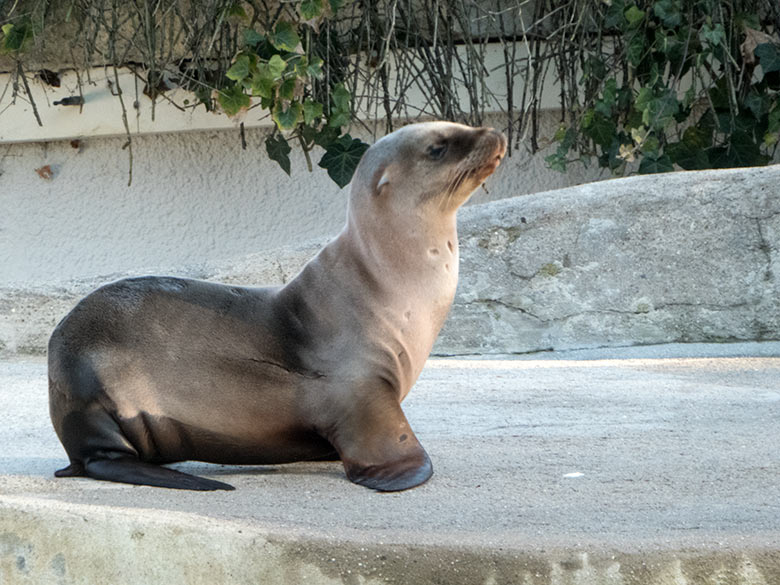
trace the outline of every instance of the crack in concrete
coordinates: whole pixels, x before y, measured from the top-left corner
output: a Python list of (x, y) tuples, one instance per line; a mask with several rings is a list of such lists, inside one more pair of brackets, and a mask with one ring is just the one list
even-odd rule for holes
[(780, 211), (775, 211), (777, 212), (772, 212), (767, 215), (763, 216), (756, 216), (744, 214), (736, 214), (737, 217), (741, 217), (752, 220), (765, 221), (771, 220), (776, 217), (780, 216)]
[(535, 274), (531, 276), (526, 276), (510, 270), (509, 272), (508, 270), (509, 275), (519, 279), (525, 282), (530, 282), (538, 273), (538, 272)]
[(492, 298), (486, 298), (463, 302), (455, 302), (454, 307), (465, 307), (473, 305), (498, 305), (513, 311), (516, 311), (535, 319), (544, 324), (563, 322), (579, 316), (611, 314), (620, 315), (646, 315), (653, 312), (670, 308), (698, 308), (716, 311), (728, 311), (736, 309), (748, 308), (752, 306), (758, 308), (758, 304), (745, 302), (725, 305), (710, 303), (665, 303), (655, 306), (649, 311), (606, 309), (587, 310), (546, 319), (541, 317), (526, 309), (503, 300)]
[[(763, 227), (760, 219), (755, 219), (757, 229), (760, 242), (759, 249), (764, 255), (766, 263), (766, 267), (764, 273), (764, 281), (767, 282), (773, 280), (773, 273), (771, 268), (772, 260), (771, 254), (772, 250), (771, 244), (765, 236)], [(775, 215), (780, 215), (779, 213)]]
[(488, 305), (493, 304), (506, 307), (511, 310), (517, 311), (528, 316), (538, 320), (543, 323), (550, 322), (522, 308), (507, 302), (496, 299), (477, 299), (464, 303), (458, 303), (457, 301), (453, 304), (456, 306), (468, 306), (476, 304), (486, 304)]

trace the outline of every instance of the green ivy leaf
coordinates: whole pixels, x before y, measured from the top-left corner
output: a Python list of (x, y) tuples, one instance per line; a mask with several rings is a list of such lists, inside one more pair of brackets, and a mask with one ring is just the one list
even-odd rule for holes
[(331, 97), (334, 109), (338, 111), (349, 111), (350, 109), (351, 95), (343, 84), (339, 84), (334, 87)]
[(641, 146), (641, 151), (644, 157), (657, 158), (659, 155), (660, 143), (657, 137), (651, 134), (647, 136)]
[(317, 118), (321, 118), (323, 114), (323, 104), (310, 99), (306, 99), (303, 105), (304, 123), (309, 127)]
[(348, 184), (352, 178), (360, 160), (367, 149), (370, 146), (358, 139), (353, 139), (348, 133), (343, 136), (335, 140), (328, 145), (325, 153), (317, 165), (326, 170), (333, 181), (342, 188)]
[(329, 4), (332, 12), (334, 14), (343, 7), (351, 2), (353, 0), (329, 0)]
[(282, 135), (279, 134), (275, 136), (268, 136), (265, 141), (266, 150), (270, 159), (278, 163), (283, 170), (289, 175), (291, 174), (291, 162), (289, 156), (291, 149), (287, 141)]
[(649, 103), (653, 98), (653, 94), (652, 90), (648, 87), (641, 87), (636, 97), (634, 106), (638, 112), (644, 112), (644, 111)]
[(638, 170), (639, 174), (649, 174), (669, 172), (674, 171), (673, 163), (668, 155), (665, 154), (657, 158), (649, 157), (644, 157), (641, 162)]
[(309, 59), (304, 55), (296, 66), (296, 72), (299, 77), (306, 77), (316, 79), (322, 78), (323, 73), (322, 68), (324, 63), (322, 59), (315, 56)]
[(615, 122), (611, 119), (597, 112), (590, 120), (588, 126), (584, 129), (584, 133), (594, 141), (598, 145), (605, 149), (610, 147), (615, 136), (617, 130)]
[(281, 56), (277, 55), (273, 55), (269, 60), (267, 65), (268, 65), (269, 74), (275, 79), (279, 79), (281, 77), (287, 66), (286, 62)]
[(275, 78), (269, 70), (268, 64), (264, 64), (259, 66), (257, 72), (252, 76), (251, 85), (252, 93), (266, 99), (272, 98), (274, 94)]
[(725, 40), (725, 33), (722, 23), (715, 24), (714, 28), (705, 23), (699, 31), (699, 37), (702, 43), (707, 43), (713, 47), (717, 47), (723, 44)]
[(327, 149), (331, 143), (338, 139), (339, 130), (325, 125), (313, 138), (314, 143), (323, 148)]
[(583, 78), (587, 80), (593, 80), (600, 82), (604, 79), (609, 71), (604, 61), (594, 56), (589, 56), (583, 64)]
[(561, 172), (565, 172), (567, 168), (567, 161), (566, 156), (559, 152), (548, 156), (544, 159), (550, 169), (555, 170)]
[(770, 103), (770, 97), (765, 93), (760, 93), (754, 89), (746, 96), (743, 103), (746, 108), (750, 110), (756, 119), (759, 120), (769, 111)]
[(273, 119), (279, 129), (283, 131), (288, 130), (292, 130), (299, 122), (302, 116), (302, 108), (301, 104), (297, 102), (293, 102), (285, 110), (281, 104), (277, 104), (273, 112)]
[(278, 97), (283, 100), (289, 101), (294, 99), (295, 93), (297, 78), (290, 78), (283, 81), (280, 85), (278, 91)]
[(242, 6), (238, 2), (234, 2), (228, 9), (228, 17), (234, 17), (239, 18), (243, 20), (247, 20), (248, 18), (246, 12)]
[[(658, 131), (663, 130), (674, 121), (674, 117), (677, 113), (680, 105), (673, 90), (667, 89), (662, 92), (660, 96), (654, 97), (646, 101), (643, 100), (644, 105), (643, 112), (643, 124)], [(639, 107), (639, 97), (637, 100), (637, 107)]]
[(764, 43), (757, 46), (754, 51), (755, 55), (759, 58), (764, 75), (774, 71), (780, 71), (780, 46), (773, 43)]
[(625, 161), (620, 156), (620, 150), (621, 142), (616, 135), (608, 147), (602, 147), (602, 152), (598, 159), (600, 166), (609, 168), (613, 172), (625, 164)]
[(240, 84), (236, 84), (220, 90), (218, 94), (218, 100), (222, 108), (228, 116), (235, 116), (241, 109), (250, 107), (251, 101), (248, 95), (244, 94), (243, 90)]
[(300, 12), (301, 20), (306, 21), (314, 20), (320, 17), (324, 10), (324, 4), (323, 0), (302, 0), (300, 7)]
[(770, 148), (780, 141), (780, 102), (778, 102), (768, 116), (768, 125), (767, 130), (764, 136), (764, 145)]
[(300, 38), (298, 35), (294, 25), (285, 21), (280, 21), (275, 27), (272, 35), (268, 37), (273, 46), (280, 50), (293, 52), (297, 50), (300, 43)]
[(746, 111), (741, 111), (737, 116), (733, 116), (728, 112), (720, 112), (716, 114), (718, 126), (718, 130), (726, 134), (732, 134), (739, 132), (746, 134), (753, 134), (757, 127), (755, 118)]
[(236, 59), (233, 65), (228, 70), (225, 75), (231, 80), (240, 82), (249, 76), (251, 63), (249, 55), (240, 54)]
[(210, 87), (203, 85), (198, 85), (194, 91), (195, 95), (199, 102), (203, 104), (208, 112), (213, 111), (212, 94), (212, 90)]
[(736, 131), (729, 138), (729, 145), (713, 149), (711, 159), (713, 168), (733, 168), (738, 167), (761, 166), (766, 165), (770, 158), (761, 153), (760, 146), (753, 138), (752, 133), (740, 131)]
[(611, 78), (606, 81), (602, 93), (602, 97), (595, 103), (595, 111), (607, 117), (611, 117), (615, 106), (617, 102), (617, 83), (615, 79)]
[(265, 36), (259, 33), (253, 29), (245, 29), (243, 32), (243, 37), (244, 45), (250, 48), (254, 49), (258, 45), (265, 40)]
[(624, 14), (625, 8), (625, 4), (624, 0), (612, 0), (607, 9), (604, 16), (604, 26), (608, 29), (616, 29), (620, 31), (624, 30), (627, 22)]
[(668, 154), (671, 161), (686, 170), (697, 170), (710, 168), (710, 162), (706, 151), (700, 148), (694, 147), (682, 141), (681, 142), (671, 143), (666, 146), (665, 153)]
[(348, 125), (351, 119), (351, 96), (349, 92), (342, 84), (338, 84), (333, 90), (331, 96), (331, 110), (329, 120), (329, 126), (336, 128)]
[(630, 28), (638, 27), (643, 20), (645, 16), (645, 12), (641, 10), (635, 5), (632, 4), (624, 13), (625, 18), (628, 22)]
[(627, 57), (629, 64), (637, 68), (641, 63), (645, 50), (646, 43), (645, 40), (645, 35), (640, 31), (639, 31), (632, 35), (628, 42), (627, 51)]
[(558, 149), (563, 149), (566, 154), (575, 144), (577, 136), (575, 129), (570, 127), (566, 129), (565, 134)]
[(681, 23), (681, 6), (679, 0), (660, 0), (660, 1), (652, 3), (654, 13), (657, 18), (660, 19), (664, 26), (671, 29), (678, 27)]
[(710, 100), (716, 112), (719, 111), (730, 111), (729, 91), (727, 82), (725, 77), (723, 76), (716, 80), (715, 84), (708, 90)]
[(27, 21), (14, 24), (10, 23), (3, 25), (1, 29), (4, 36), (0, 48), (0, 52), (7, 53), (23, 51), (33, 37), (32, 25)]
[(706, 149), (712, 147), (712, 130), (705, 127), (705, 121), (700, 121), (700, 126), (691, 126), (686, 129), (683, 134), (683, 138), (682, 142), (692, 149)]

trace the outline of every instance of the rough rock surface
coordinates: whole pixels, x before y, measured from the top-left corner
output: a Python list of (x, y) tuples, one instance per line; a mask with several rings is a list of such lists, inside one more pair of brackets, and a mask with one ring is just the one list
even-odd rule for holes
[(608, 181), (496, 202), (462, 210), (460, 220), (461, 269), (458, 295), (449, 319), (436, 345), (436, 353), (515, 353), (543, 350), (664, 343), (780, 339), (780, 165), (766, 168), (665, 174)]
[[(524, 353), (532, 351), (666, 343), (780, 339), (780, 165), (762, 168), (674, 173), (613, 180), (493, 202), (461, 209), (459, 223), (461, 252), (460, 283), (454, 307), (433, 351), (438, 354)], [(50, 330), (75, 302), (104, 279), (77, 282), (52, 290), (0, 289), (0, 352), (43, 353)], [(276, 284), (288, 281), (322, 243), (255, 254), (205, 269), (177, 270), (179, 274), (238, 284)]]

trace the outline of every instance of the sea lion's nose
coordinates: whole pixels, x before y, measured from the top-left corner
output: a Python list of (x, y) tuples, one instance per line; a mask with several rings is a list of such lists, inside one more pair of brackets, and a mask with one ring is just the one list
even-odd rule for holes
[(491, 127), (482, 128), (483, 135), (494, 141), (495, 146), (497, 153), (496, 155), (498, 159), (502, 159), (506, 153), (507, 145), (507, 139), (503, 133)]

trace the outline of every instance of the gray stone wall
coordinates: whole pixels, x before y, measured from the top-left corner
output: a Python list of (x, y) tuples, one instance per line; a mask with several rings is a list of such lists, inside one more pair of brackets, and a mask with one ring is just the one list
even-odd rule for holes
[(780, 165), (766, 168), (675, 173), (607, 181), (485, 204), (460, 211), (461, 270), (458, 294), (449, 319), (434, 350), (442, 354), (526, 352), (544, 350), (681, 342), (780, 339)]

